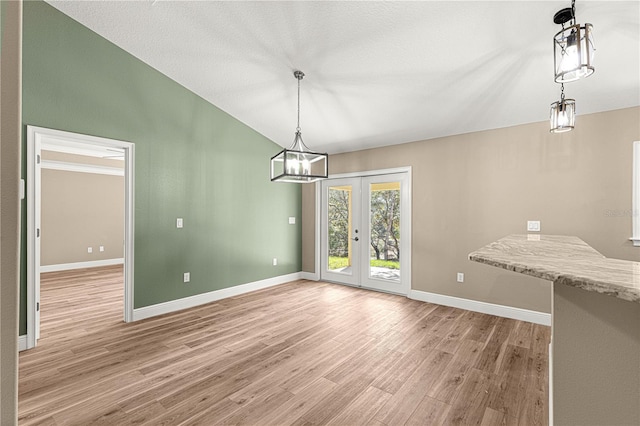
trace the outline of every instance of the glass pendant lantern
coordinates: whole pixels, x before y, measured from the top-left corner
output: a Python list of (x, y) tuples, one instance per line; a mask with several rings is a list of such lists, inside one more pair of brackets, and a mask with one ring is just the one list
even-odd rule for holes
[[(559, 11), (554, 15), (554, 23), (562, 25), (562, 30), (555, 34), (554, 39), (554, 63), (555, 81), (558, 83), (570, 82), (587, 77), (595, 71), (593, 64), (594, 53), (595, 51), (593, 39), (593, 28), (592, 24), (586, 23), (583, 25), (575, 23), (575, 0), (572, 0), (572, 8), (566, 8)], [(571, 20), (571, 25), (565, 28), (565, 24)]]
[(314, 182), (328, 177), (328, 154), (312, 152), (304, 143), (302, 139), (300, 125), (300, 82), (305, 75), (302, 71), (296, 70), (293, 75), (298, 81), (298, 123), (293, 143), (288, 149), (284, 149), (271, 158), (271, 182), (307, 183)]
[(561, 99), (551, 104), (550, 115), (550, 132), (555, 133), (561, 133), (573, 130), (575, 126), (575, 99), (565, 99), (564, 92), (564, 85), (562, 85), (561, 94)]

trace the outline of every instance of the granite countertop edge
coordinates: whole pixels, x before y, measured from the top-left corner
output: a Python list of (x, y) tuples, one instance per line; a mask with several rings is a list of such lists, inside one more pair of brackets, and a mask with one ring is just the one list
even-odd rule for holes
[[(542, 240), (529, 240), (524, 235), (510, 235), (469, 254), (469, 260), (553, 282), (571, 286), (636, 303), (640, 303), (640, 262), (606, 258), (576, 237), (550, 236), (540, 236)], [(618, 272), (621, 274), (613, 277), (612, 271)]]

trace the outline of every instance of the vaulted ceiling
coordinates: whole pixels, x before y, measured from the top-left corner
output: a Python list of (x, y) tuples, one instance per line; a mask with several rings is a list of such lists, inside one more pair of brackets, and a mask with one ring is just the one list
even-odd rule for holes
[[(320, 1), (151, 1), (48, 1), (52, 5), (282, 146), (290, 146), (295, 132), (297, 83), (292, 72), (298, 68), (306, 73), (301, 86), (301, 127), (304, 140), (312, 150), (336, 153), (547, 120), (550, 103), (559, 98), (560, 88), (553, 80), (553, 35), (561, 28), (551, 20), (556, 11), (570, 5), (570, 1), (434, 1), (410, 2)], [(577, 21), (593, 23), (596, 43), (595, 72), (591, 77), (564, 85), (567, 96), (576, 99), (579, 127), (579, 115), (640, 105), (640, 1), (576, 1)]]

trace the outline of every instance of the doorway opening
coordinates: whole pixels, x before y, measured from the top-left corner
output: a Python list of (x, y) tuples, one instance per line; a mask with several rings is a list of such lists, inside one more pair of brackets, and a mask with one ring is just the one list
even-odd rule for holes
[[(43, 272), (65, 271), (89, 267), (108, 267), (113, 264), (122, 269), (124, 301), (124, 321), (129, 322), (133, 320), (133, 208), (134, 144), (127, 142), (32, 126), (27, 126), (27, 333), (26, 349), (35, 347), (40, 334), (40, 279)], [(91, 218), (83, 225), (84, 216), (92, 214), (90, 207), (82, 205), (82, 201), (94, 204), (94, 214), (119, 215), (123, 220), (119, 228), (100, 232), (101, 238), (95, 247), (76, 241), (83, 228), (95, 226), (97, 222), (91, 222)], [(83, 184), (70, 190), (71, 182), (76, 182), (78, 174), (83, 174), (84, 188), (99, 184), (116, 191), (112, 202), (101, 200), (81, 200)], [(71, 259), (51, 249), (51, 239), (45, 243), (43, 252), (43, 235), (48, 231), (60, 233), (56, 237), (71, 240), (76, 261), (66, 263), (63, 259)], [(57, 217), (47, 216), (43, 219), (43, 204), (49, 208), (55, 201), (68, 210)], [(46, 178), (47, 188), (56, 186), (48, 179), (54, 176), (59, 180), (56, 194), (57, 200), (51, 201), (49, 189), (43, 193), (43, 172)], [(78, 244), (83, 245), (84, 257), (78, 255)], [(109, 204), (117, 204), (115, 211), (104, 213), (106, 209), (114, 210)], [(117, 185), (123, 185), (124, 190), (117, 191)], [(77, 201), (81, 202), (77, 207), (70, 206)], [(72, 224), (64, 223), (65, 215)], [(94, 260), (89, 260), (94, 250), (95, 254)], [(76, 210), (86, 210), (82, 214)], [(74, 233), (74, 225), (78, 231)]]
[(353, 176), (333, 177), (322, 182), (320, 192), (321, 209), (320, 240), (320, 278), (323, 280), (398, 294), (408, 295), (411, 285), (411, 208), (410, 169), (390, 172), (380, 171), (364, 176)]

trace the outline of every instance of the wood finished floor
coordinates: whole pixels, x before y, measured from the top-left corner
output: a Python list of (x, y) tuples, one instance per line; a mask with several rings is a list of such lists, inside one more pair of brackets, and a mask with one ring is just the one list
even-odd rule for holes
[(20, 354), (19, 379), (19, 424), (63, 425), (126, 424), (175, 425), (249, 424), (262, 425), (406, 425), (475, 424), (484, 425), (515, 424), (527, 425), (547, 424), (549, 327), (420, 302), (401, 297), (321, 282), (299, 281), (227, 299), (199, 307), (130, 324), (122, 323), (122, 271), (119, 266), (42, 274), (41, 295), (41, 337), (38, 347)]

